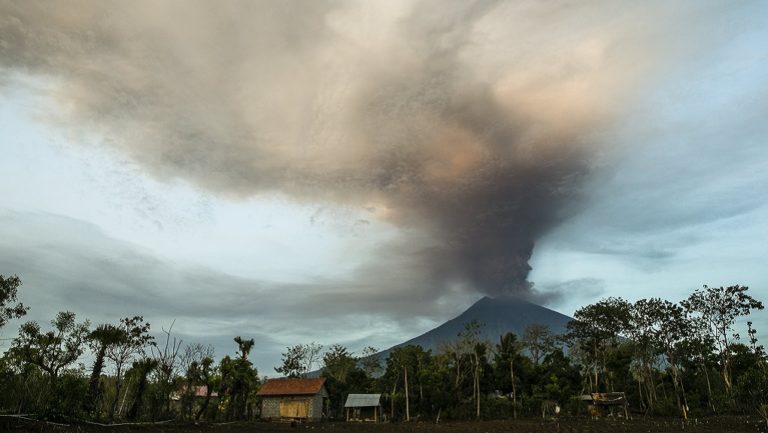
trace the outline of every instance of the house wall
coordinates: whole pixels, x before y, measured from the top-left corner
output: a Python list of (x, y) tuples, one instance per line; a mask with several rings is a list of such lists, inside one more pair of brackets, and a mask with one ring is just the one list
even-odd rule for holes
[(328, 395), (323, 393), (319, 393), (312, 397), (312, 401), (310, 405), (310, 415), (309, 415), (311, 419), (318, 420), (322, 419), (323, 415), (323, 402), (324, 396)]
[(262, 397), (262, 408), (261, 417), (267, 419), (280, 419), (280, 401), (308, 401), (308, 415), (306, 419), (316, 421), (322, 419), (323, 407), (323, 393), (319, 393), (312, 396), (268, 396)]

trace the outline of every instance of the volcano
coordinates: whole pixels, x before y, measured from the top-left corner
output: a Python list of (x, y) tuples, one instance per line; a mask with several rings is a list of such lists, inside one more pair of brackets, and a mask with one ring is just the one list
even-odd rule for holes
[(550, 309), (517, 297), (483, 297), (461, 314), (437, 327), (405, 342), (396, 345), (377, 354), (382, 361), (387, 358), (392, 349), (409, 345), (417, 345), (435, 353), (439, 352), (441, 345), (458, 339), (458, 334), (464, 330), (466, 324), (474, 320), (484, 325), (480, 330), (480, 338), (488, 341), (494, 344), (498, 342), (501, 336), (509, 332), (514, 332), (520, 339), (527, 326), (537, 324), (548, 326), (554, 334), (564, 334), (567, 324), (572, 318)]

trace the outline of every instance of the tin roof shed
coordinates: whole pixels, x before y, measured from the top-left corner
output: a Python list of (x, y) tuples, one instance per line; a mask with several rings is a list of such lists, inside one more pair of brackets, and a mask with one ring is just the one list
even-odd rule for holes
[(349, 394), (345, 403), (346, 419), (348, 421), (369, 421), (376, 422), (380, 421), (381, 415), (381, 411), (380, 400), (381, 394)]
[(351, 408), (372, 407), (380, 405), (380, 400), (381, 394), (349, 394), (344, 407), (347, 408)]

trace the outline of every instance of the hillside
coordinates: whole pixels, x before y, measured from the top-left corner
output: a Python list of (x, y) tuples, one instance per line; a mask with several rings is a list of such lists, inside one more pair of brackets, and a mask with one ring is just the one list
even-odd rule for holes
[(466, 324), (474, 320), (484, 324), (482, 328), (482, 337), (492, 343), (498, 342), (500, 336), (508, 332), (513, 332), (520, 337), (526, 327), (533, 324), (540, 324), (549, 326), (552, 331), (557, 334), (564, 332), (566, 325), (572, 318), (547, 308), (516, 297), (501, 297), (497, 298), (483, 297), (460, 315), (425, 333), (379, 353), (380, 359), (386, 359), (391, 350), (398, 347), (410, 345), (419, 345), (436, 353), (442, 344), (456, 339), (458, 334), (463, 331)]

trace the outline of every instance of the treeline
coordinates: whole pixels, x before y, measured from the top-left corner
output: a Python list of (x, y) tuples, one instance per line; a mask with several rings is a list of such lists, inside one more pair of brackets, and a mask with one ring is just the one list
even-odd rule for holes
[[(746, 329), (738, 329), (753, 311), (763, 309), (761, 302), (749, 296), (747, 286), (703, 287), (679, 303), (647, 298), (632, 303), (620, 298), (608, 298), (577, 310), (565, 333), (558, 335), (543, 325), (531, 325), (519, 336), (510, 332), (493, 342), (483, 340), (482, 323), (468, 322), (462, 332), (435, 353), (418, 346), (397, 347), (383, 360), (371, 346), (356, 354), (340, 344), (326, 348), (314, 342), (286, 348), (276, 372), (287, 377), (325, 376), (330, 398), (325, 410), (328, 417), (341, 417), (346, 396), (351, 393), (382, 393), (385, 416), (392, 420), (482, 419), (542, 416), (542, 410), (559, 404), (561, 415), (584, 415), (586, 406), (576, 396), (596, 392), (624, 392), (634, 413), (683, 417), (730, 413), (760, 414), (768, 421), (768, 362), (752, 322), (746, 321)], [(61, 312), (44, 328), (34, 322), (24, 323), (0, 360), (0, 410), (9, 413), (29, 413), (48, 418), (77, 418), (103, 422), (167, 420), (222, 421), (258, 419), (260, 403), (256, 395), (262, 381), (249, 358), (255, 340), (234, 337), (235, 356), (226, 356), (217, 363), (212, 347), (198, 344), (185, 345), (165, 329), (156, 340), (140, 315), (93, 327), (88, 321), (78, 321), (74, 313)], [(0, 276), (0, 327), (25, 315), (28, 308), (16, 302), (20, 279)], [(86, 366), (77, 362), (89, 351), (92, 364)]]

